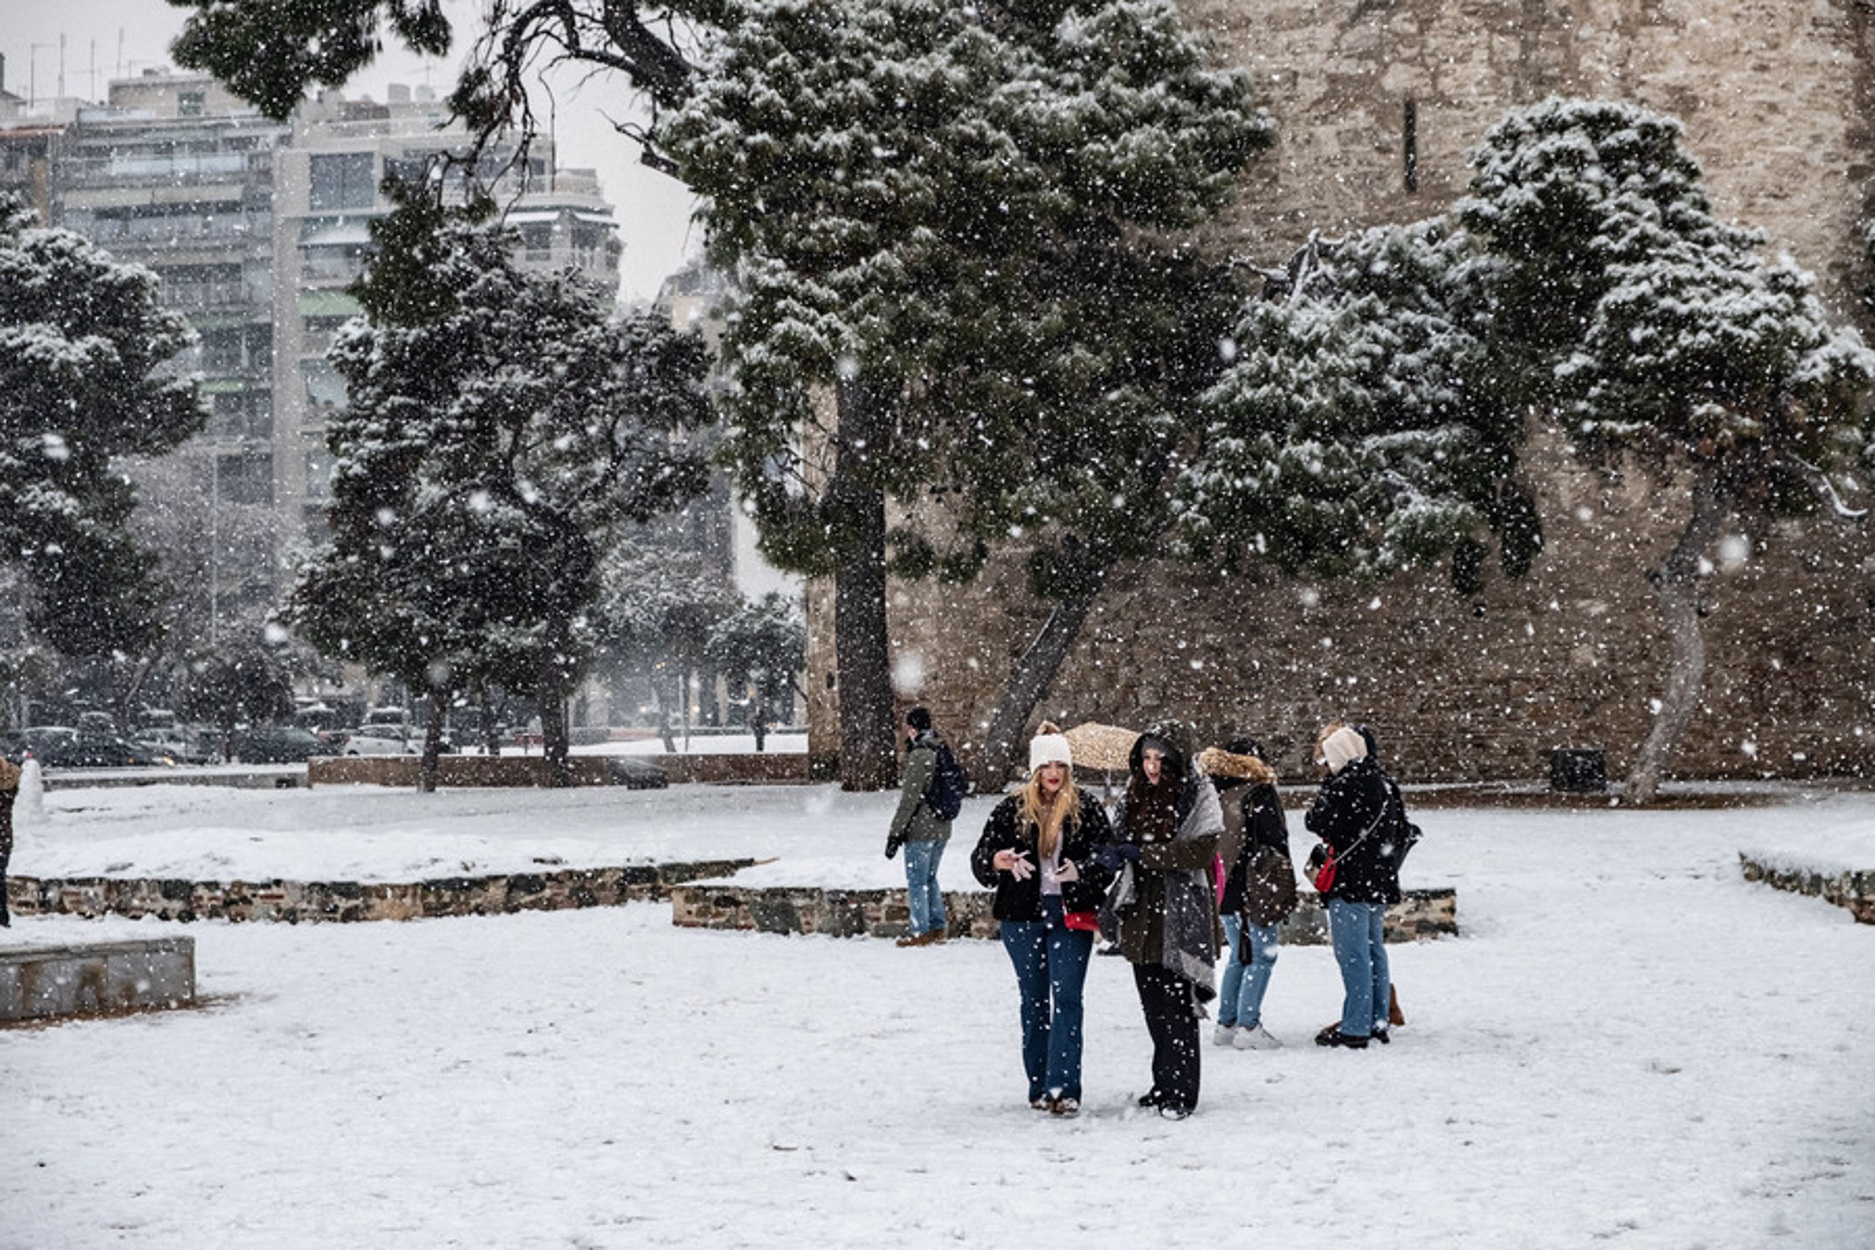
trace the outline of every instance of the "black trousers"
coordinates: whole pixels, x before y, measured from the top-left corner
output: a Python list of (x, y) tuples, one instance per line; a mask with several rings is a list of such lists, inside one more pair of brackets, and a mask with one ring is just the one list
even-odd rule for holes
[(1153, 1042), (1152, 1074), (1153, 1090), (1162, 1106), (1191, 1110), (1197, 1105), (1200, 1083), (1200, 1014), (1192, 983), (1157, 964), (1133, 964), (1134, 977), (1147, 1028)]
[(10, 792), (0, 792), (0, 927), (10, 927), (10, 917), (7, 898), (6, 876), (13, 842), (12, 813), (14, 794)]

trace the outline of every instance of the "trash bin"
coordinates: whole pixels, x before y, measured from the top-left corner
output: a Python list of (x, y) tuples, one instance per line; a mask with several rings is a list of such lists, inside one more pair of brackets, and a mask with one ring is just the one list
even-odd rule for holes
[(1556, 791), (1578, 793), (1599, 792), (1607, 790), (1607, 779), (1605, 753), (1601, 748), (1554, 748), (1550, 754), (1550, 787)]

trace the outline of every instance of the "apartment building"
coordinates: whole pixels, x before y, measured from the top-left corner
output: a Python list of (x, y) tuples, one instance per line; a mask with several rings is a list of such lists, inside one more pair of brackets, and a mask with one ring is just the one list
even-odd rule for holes
[[(170, 465), (161, 489), (200, 505), (207, 531), (204, 577), (210, 620), (262, 607), (278, 596), (288, 555), (321, 529), (331, 467), (325, 419), (344, 400), (342, 383), (323, 357), (333, 332), (359, 309), (344, 289), (361, 270), (371, 220), (390, 210), (379, 188), (385, 176), (423, 177), (432, 158), (464, 145), (466, 135), (429, 90), (392, 87), (384, 103), (331, 92), (307, 104), (285, 125), (266, 119), (207, 75), (157, 69), (110, 84), (102, 106), (67, 100), (30, 110), (15, 96), (0, 96), (0, 187), (23, 191), (48, 223), (82, 233), (118, 258), (147, 266), (161, 277), (161, 298), (186, 316), (201, 338), (181, 367), (200, 373), (210, 418), (205, 432)], [(519, 162), (511, 151), (490, 153), (497, 194), (523, 239), (522, 264), (543, 269), (574, 268), (616, 291), (621, 250), (613, 214), (591, 170), (558, 170), (552, 141), (543, 138)]]

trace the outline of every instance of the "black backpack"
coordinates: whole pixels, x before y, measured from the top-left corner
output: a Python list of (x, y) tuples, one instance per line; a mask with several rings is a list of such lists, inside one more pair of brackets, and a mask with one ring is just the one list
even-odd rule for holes
[(1407, 815), (1399, 786), (1389, 776), (1385, 781), (1388, 790), (1387, 803), (1386, 835), (1381, 848), (1382, 857), (1389, 858), (1396, 873), (1404, 862), (1408, 854), (1421, 838), (1423, 832)]
[(937, 756), (936, 765), (924, 793), (923, 802), (940, 820), (951, 821), (960, 813), (963, 800), (968, 791), (969, 781), (967, 774), (946, 744), (940, 742), (936, 748)]

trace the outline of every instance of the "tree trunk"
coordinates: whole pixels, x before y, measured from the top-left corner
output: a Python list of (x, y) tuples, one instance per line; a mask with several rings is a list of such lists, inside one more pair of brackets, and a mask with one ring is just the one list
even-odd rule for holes
[(1104, 582), (1104, 570), (1072, 597), (1058, 602), (1027, 649), (1013, 666), (1003, 695), (991, 717), (984, 741), (976, 759), (973, 777), (979, 793), (998, 793), (1018, 766), (1023, 732), (1035, 707), (1054, 680), (1078, 636)]
[(446, 703), (443, 690), (432, 687), (427, 694), (427, 721), (423, 746), (419, 764), (418, 787), (420, 793), (434, 793), (436, 789), (439, 757), (441, 749)]
[(481, 730), (484, 756), (495, 757), (500, 755), (502, 744), (498, 726), (494, 714), (493, 702), (487, 684), (483, 682), (478, 689), (478, 704), (481, 710)]
[(1652, 726), (1636, 756), (1626, 782), (1629, 801), (1643, 805), (1654, 801), (1666, 762), (1677, 746), (1699, 703), (1706, 663), (1698, 584), (1703, 556), (1713, 548), (1731, 508), (1729, 495), (1719, 484), (1717, 466), (1704, 462), (1696, 466), (1691, 512), (1677, 542), (1659, 569), (1651, 573), (1670, 652), (1665, 683)]
[[(662, 678), (654, 672), (651, 678), (651, 685), (657, 710), (657, 732), (667, 755), (676, 755), (678, 751), (672, 727), (672, 708), (681, 704), (681, 695), (676, 700), (669, 696), (670, 679)], [(677, 678), (677, 687), (681, 693), (681, 678)]]
[(827, 514), (845, 531), (841, 563), (835, 573), (836, 686), (840, 727), (842, 789), (875, 792), (897, 784), (895, 720), (887, 633), (885, 545), (886, 527), (884, 495), (867, 470), (870, 460), (884, 451), (896, 391), (848, 380), (837, 387), (838, 431), (834, 468), (826, 493)]
[(549, 785), (560, 788), (572, 786), (567, 697), (558, 680), (545, 680), (537, 696), (537, 713), (541, 721), (543, 753), (547, 765)]
[(547, 764), (548, 784), (557, 788), (570, 787), (573, 783), (570, 761), (570, 737), (568, 721), (571, 679), (567, 657), (571, 654), (567, 628), (558, 628), (551, 631), (542, 651), (536, 696), (537, 714), (541, 722), (543, 755)]

